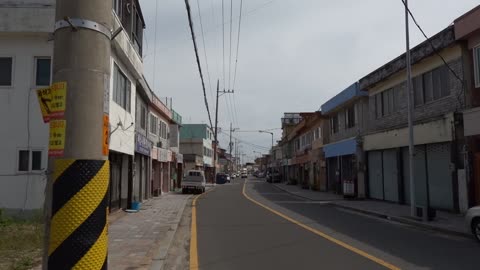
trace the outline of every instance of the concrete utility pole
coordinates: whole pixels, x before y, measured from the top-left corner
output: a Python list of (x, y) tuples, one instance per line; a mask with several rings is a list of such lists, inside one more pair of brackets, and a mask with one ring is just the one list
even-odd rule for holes
[(230, 94), (235, 92), (232, 90), (227, 90), (220, 91), (219, 88), (219, 80), (217, 80), (216, 102), (216, 108), (215, 119), (215, 129), (214, 134), (215, 132), (214, 138), (215, 136), (214, 155), (214, 180), (216, 177), (216, 164), (218, 137), (217, 138), (218, 132), (218, 111), (219, 97), (224, 94)]
[(55, 140), (52, 144), (52, 133), (54, 138), (63, 137), (64, 143), (59, 154), (49, 160), (49, 175), (46, 202), (47, 227), (46, 232), (46, 255), (43, 261), (43, 269), (107, 269), (107, 248), (108, 244), (107, 229), (108, 200), (107, 195), (109, 180), (108, 145), (108, 112), (110, 71), (112, 14), (112, 1), (82, 0), (56, 0), (56, 7), (54, 45), (53, 82), (66, 82), (66, 103), (64, 116), (60, 116), (59, 121), (63, 122), (63, 131), (53, 131), (54, 123), (50, 121), (50, 151), (57, 145)]
[[(413, 121), (414, 117), (413, 90), (412, 84), (411, 65), (410, 49), (409, 38), (409, 21), (408, 0), (404, 0), (405, 10), (405, 18), (406, 40), (406, 61), (407, 79), (406, 83), (407, 87), (408, 105), (408, 118), (409, 140), (409, 166), (410, 192), (411, 216), (416, 217), (415, 194), (414, 167), (414, 158), (415, 154), (414, 143), (414, 138)], [(424, 218), (427, 213), (423, 213)]]
[[(229, 134), (230, 132), (229, 145), (229, 149), (230, 159), (232, 156), (232, 147), (233, 149), (232, 145), (233, 147), (232, 142), (232, 134), (233, 130), (232, 127), (232, 123), (230, 123), (230, 130)], [(230, 163), (230, 174), (232, 170), (232, 165)]]

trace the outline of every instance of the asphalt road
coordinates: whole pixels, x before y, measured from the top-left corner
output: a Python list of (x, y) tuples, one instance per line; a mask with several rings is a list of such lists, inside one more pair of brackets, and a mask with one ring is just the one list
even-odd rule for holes
[(243, 195), (244, 181), (238, 179), (235, 184), (223, 185), (200, 197), (197, 202), (197, 214), (196, 218), (199, 268), (203, 270), (218, 269), (385, 269), (480, 269), (480, 245), (471, 239), (449, 236), (343, 210), (324, 203), (306, 201), (282, 191), (270, 184), (255, 180), (248, 180)]

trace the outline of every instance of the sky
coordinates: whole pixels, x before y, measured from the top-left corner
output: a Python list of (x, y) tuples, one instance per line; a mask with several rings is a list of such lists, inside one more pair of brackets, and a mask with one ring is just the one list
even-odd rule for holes
[[(305, 112), (318, 110), (321, 105), (350, 85), (369, 73), (405, 52), (405, 13), (401, 0), (337, 0), (333, 1), (313, 0), (243, 0), (238, 59), (236, 55), (240, 7), (241, 0), (224, 0), (224, 35), (222, 35), (222, 0), (190, 0), (194, 28), (212, 121), (215, 117), (215, 96), (217, 79), (220, 83), (220, 89), (233, 89), (236, 93), (222, 95), (219, 100), (218, 125), (221, 129), (219, 140), (222, 148), (228, 148), (228, 137), (230, 122), (235, 130), (233, 137), (241, 140), (240, 149), (248, 160), (267, 152), (271, 144), (271, 135), (257, 130), (273, 130), (275, 142), (281, 138), (281, 119), (284, 112)], [(186, 10), (184, 0), (140, 0), (146, 26), (144, 37), (144, 73), (150, 85), (159, 97), (172, 97), (174, 110), (182, 115), (184, 123), (209, 123)], [(409, 2), (409, 8), (427, 35), (431, 36), (449, 26), (457, 18), (479, 4), (477, 0), (423, 0)], [(411, 21), (410, 26), (410, 41), (412, 47), (426, 40)], [(232, 26), (232, 40), (230, 44), (230, 26)], [(225, 61), (225, 76), (222, 70)], [(236, 77), (234, 70), (237, 59)]]

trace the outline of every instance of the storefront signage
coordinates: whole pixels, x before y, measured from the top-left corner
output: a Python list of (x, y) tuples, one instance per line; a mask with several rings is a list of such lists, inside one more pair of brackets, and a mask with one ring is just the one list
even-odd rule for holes
[(151, 154), (152, 144), (145, 136), (139, 133), (136, 133), (135, 136), (135, 152), (145, 155), (147, 155), (147, 156)]
[(168, 150), (162, 148), (158, 148), (158, 161), (163, 162), (168, 162)]
[(169, 150), (167, 150), (167, 162), (172, 162), (173, 160), (173, 152)]
[(50, 123), (49, 147), (48, 155), (51, 157), (60, 157), (64, 155), (65, 140), (66, 120), (51, 120)]
[(154, 146), (151, 150), (151, 154), (150, 154), (152, 159), (157, 160), (158, 160), (158, 148)]
[(176, 154), (177, 163), (179, 164), (183, 164), (183, 154), (177, 153)]

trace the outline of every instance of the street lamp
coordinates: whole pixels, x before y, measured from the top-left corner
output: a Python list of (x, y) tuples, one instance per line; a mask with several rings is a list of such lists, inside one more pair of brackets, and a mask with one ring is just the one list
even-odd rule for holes
[[(267, 133), (271, 135), (272, 136), (271, 145), (271, 152), (272, 150), (271, 159), (273, 162), (273, 154), (274, 138), (274, 133), (269, 131), (261, 130), (259, 130), (259, 133)], [(273, 167), (271, 172), (273, 173)]]

